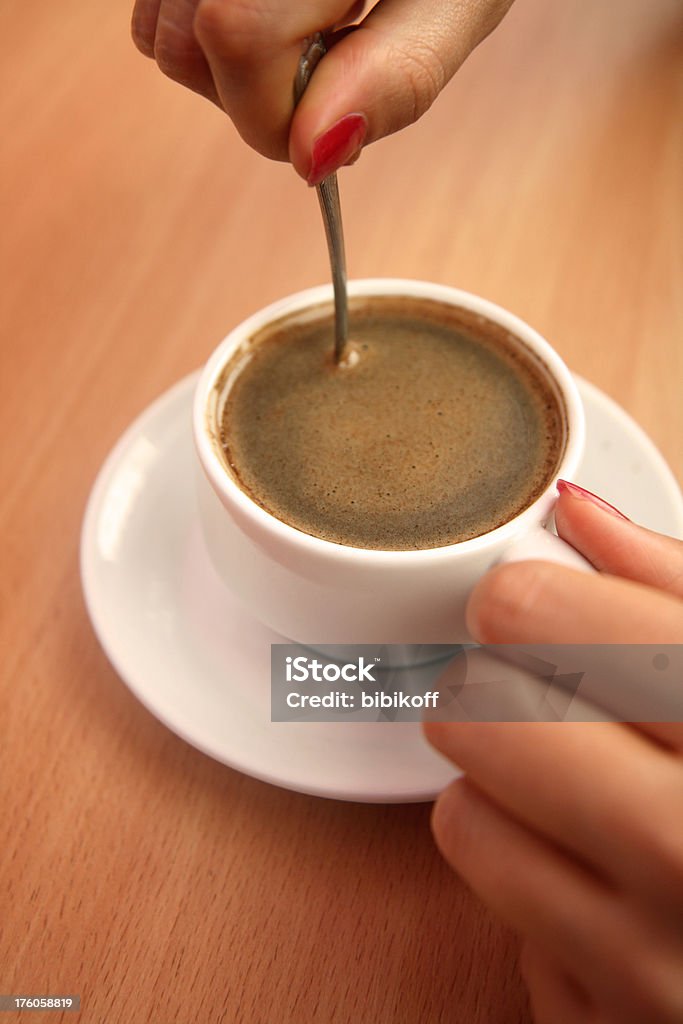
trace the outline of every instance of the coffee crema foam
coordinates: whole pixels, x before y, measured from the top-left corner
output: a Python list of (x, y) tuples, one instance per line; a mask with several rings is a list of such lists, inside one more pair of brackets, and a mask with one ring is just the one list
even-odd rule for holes
[(333, 361), (333, 311), (326, 305), (284, 319), (257, 334), (228, 365), (218, 386), (230, 387), (221, 413), (220, 440), (227, 466), (242, 490), (273, 516), (304, 532), (345, 546), (389, 550), (426, 549), (450, 545), (484, 534), (513, 518), (536, 499), (551, 481), (565, 446), (565, 418), (560, 398), (538, 359), (504, 329), (476, 315), (432, 300), (389, 296), (351, 299), (350, 322), (353, 358), (339, 368)]

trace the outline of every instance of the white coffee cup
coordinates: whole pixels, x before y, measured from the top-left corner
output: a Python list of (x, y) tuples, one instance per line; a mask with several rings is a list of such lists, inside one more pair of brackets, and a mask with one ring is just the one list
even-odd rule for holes
[(433, 300), (477, 314), (505, 329), (541, 366), (555, 390), (565, 412), (566, 442), (554, 477), (536, 500), (513, 519), (481, 536), (443, 547), (423, 550), (385, 551), (342, 545), (311, 536), (283, 522), (255, 503), (238, 485), (223, 458), (219, 436), (220, 412), (231, 381), (225, 370), (232, 357), (260, 331), (293, 313), (331, 301), (331, 287), (323, 286), (295, 294), (266, 307), (236, 327), (215, 350), (201, 374), (195, 394), (193, 414), (194, 439), (199, 462), (198, 489), (201, 522), (209, 555), (219, 575), (255, 617), (287, 639), (309, 645), (354, 644), (450, 644), (471, 641), (465, 625), (465, 604), (474, 585), (489, 568), (500, 561), (533, 557), (587, 568), (585, 560), (547, 528), (557, 496), (555, 484), (557, 477), (573, 478), (584, 450), (585, 422), (581, 399), (570, 371), (546, 340), (519, 318), (482, 298), (442, 285), (407, 280), (373, 279), (350, 282), (350, 296), (400, 295)]

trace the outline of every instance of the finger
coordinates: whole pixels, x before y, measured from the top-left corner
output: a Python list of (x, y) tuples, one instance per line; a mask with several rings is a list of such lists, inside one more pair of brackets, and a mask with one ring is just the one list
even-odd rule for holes
[(245, 141), (263, 155), (280, 160), (288, 160), (288, 136), (294, 106), (293, 85), (299, 61), (305, 49), (305, 40), (315, 33), (343, 21), (354, 5), (350, 0), (309, 0), (294, 4), (282, 4), (278, 9), (262, 0), (240, 3), (229, 0), (199, 0), (194, 20), (195, 34), (209, 65), (221, 103)]
[(476, 893), (507, 923), (544, 950), (562, 974), (579, 980), (589, 1004), (596, 1007), (596, 1019), (624, 1024), (679, 1023), (683, 1004), (680, 927), (675, 934), (663, 931), (656, 920), (642, 917), (623, 891), (605, 886), (557, 849), (509, 817), (465, 779), (458, 780), (444, 792), (433, 809), (434, 836), (446, 858)]
[(520, 964), (522, 974), (528, 989), (535, 1024), (589, 1024), (596, 1019), (594, 1011), (584, 991), (546, 952), (532, 942), (526, 941), (523, 947)]
[(436, 842), (445, 858), (482, 900), (508, 925), (547, 951), (563, 972), (577, 972), (589, 991), (601, 991), (612, 999), (625, 989), (619, 952), (624, 925), (619, 903), (602, 884), (552, 846), (512, 819), (484, 797), (467, 780), (459, 779), (442, 794), (434, 807), (432, 825)]
[(598, 503), (600, 499), (576, 486), (560, 481), (560, 495), (556, 508), (555, 516), (558, 534), (588, 558), (600, 570), (663, 590), (683, 598), (683, 542), (648, 530), (631, 522)]
[(195, 35), (194, 28), (194, 19), (198, 0), (160, 0), (154, 34), (153, 45), (153, 55), (161, 71), (175, 81), (220, 105), (220, 102), (209, 65)]
[(636, 731), (610, 723), (433, 723), (425, 724), (425, 734), (436, 749), (460, 767), (484, 795), (521, 823), (561, 848), (617, 887), (643, 894), (663, 908), (675, 907), (677, 914), (683, 913), (683, 773), (680, 761)]
[(136, 0), (133, 11), (131, 23), (131, 32), (133, 40), (138, 49), (146, 56), (150, 58), (154, 58), (154, 42), (159, 11), (161, 0)]
[(365, 0), (355, 0), (342, 18), (340, 18), (335, 27), (335, 35), (337, 30), (349, 27), (360, 20), (367, 5)]
[(671, 595), (632, 581), (610, 576), (592, 575), (546, 562), (525, 561), (500, 565), (484, 576), (471, 593), (467, 608), (468, 630), (482, 643), (553, 643), (564, 644), (616, 643), (675, 644), (683, 642), (683, 617), (680, 601)]
[[(683, 615), (679, 599), (641, 584), (611, 576), (588, 575), (557, 565), (528, 561), (498, 566), (484, 576), (471, 593), (467, 608), (467, 622), (470, 633), (481, 642), (492, 644), (679, 644), (683, 641)], [(678, 722), (640, 723), (639, 728), (676, 749), (683, 750), (683, 726)]]
[[(290, 158), (296, 170), (312, 184), (322, 171), (317, 169), (316, 150), (328, 131), (351, 113), (364, 116), (367, 126), (365, 144), (374, 141), (414, 122), (424, 113), (476, 45), (494, 28), (511, 5), (512, 0), (491, 0), (483, 4), (477, 0), (424, 0), (418, 5), (412, 0), (381, 0), (355, 30), (333, 47), (320, 64), (293, 118), (289, 143)], [(354, 156), (342, 144), (337, 150), (337, 168)], [(335, 168), (331, 158), (323, 169), (328, 173)]]
[(436, 682), (439, 698), (434, 709), (425, 710), (425, 720), (447, 722), (455, 721), (478, 722), (552, 722), (562, 721), (586, 722), (619, 720), (605, 708), (605, 701), (591, 700), (592, 694), (583, 689), (576, 691), (564, 685), (567, 677), (573, 681), (576, 676), (571, 665), (568, 672), (563, 664), (555, 669), (556, 679), (547, 671), (541, 676), (529, 666), (529, 648), (524, 645), (478, 646), (450, 659)]
[(679, 756), (683, 751), (683, 645), (601, 644), (530, 645), (522, 644), (503, 644), (479, 647), (462, 653), (448, 662), (438, 679), (439, 702), (434, 710), (426, 714), (426, 719), (441, 721), (503, 722), (619, 722), (646, 734)]

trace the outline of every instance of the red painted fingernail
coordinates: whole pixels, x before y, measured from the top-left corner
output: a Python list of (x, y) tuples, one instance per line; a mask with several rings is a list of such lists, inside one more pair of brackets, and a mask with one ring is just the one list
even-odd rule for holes
[(557, 482), (557, 489), (560, 494), (566, 492), (579, 499), (588, 501), (601, 509), (619, 517), (625, 520), (630, 521), (623, 513), (600, 497), (580, 486), (560, 478)]
[(311, 165), (307, 181), (310, 186), (316, 186), (326, 177), (353, 159), (359, 154), (367, 133), (367, 120), (364, 114), (353, 113), (345, 116), (316, 138), (312, 148)]

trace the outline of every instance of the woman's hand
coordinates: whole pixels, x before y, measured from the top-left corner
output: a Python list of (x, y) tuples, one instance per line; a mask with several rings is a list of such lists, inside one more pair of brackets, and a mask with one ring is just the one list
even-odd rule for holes
[[(683, 724), (539, 723), (434, 723), (425, 727), (429, 740), (466, 772), (436, 802), (433, 819), (434, 834), (445, 857), (487, 904), (524, 938), (522, 966), (537, 1024), (679, 1024), (683, 1021)], [(486, 643), (683, 643), (683, 544), (639, 528), (585, 492), (564, 487), (555, 514), (559, 533), (591, 560), (602, 573), (592, 576), (545, 563), (508, 564), (492, 571), (479, 583), (469, 603), (469, 626), (476, 638)]]
[[(156, 61), (165, 74), (223, 107), (244, 139), (259, 152), (274, 159), (291, 160), (298, 173), (312, 184), (358, 155), (362, 146), (412, 123), (423, 114), (468, 55), (500, 21), (513, 0), (381, 0), (373, 5), (351, 0), (300, 0), (135, 0), (132, 29), (137, 48)], [(307, 38), (328, 29), (330, 48), (293, 116), (293, 81)], [(371, 8), (361, 21), (364, 8)]]

